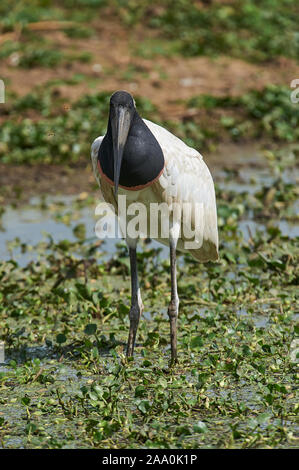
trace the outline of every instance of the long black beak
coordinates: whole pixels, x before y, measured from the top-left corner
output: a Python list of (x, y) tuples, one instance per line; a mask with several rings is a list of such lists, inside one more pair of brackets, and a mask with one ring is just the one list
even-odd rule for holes
[(121, 166), (123, 155), (123, 153), (132, 120), (132, 115), (128, 109), (122, 106), (117, 106), (116, 111), (111, 119), (112, 131), (113, 146), (114, 166), (114, 191), (115, 197), (117, 197)]

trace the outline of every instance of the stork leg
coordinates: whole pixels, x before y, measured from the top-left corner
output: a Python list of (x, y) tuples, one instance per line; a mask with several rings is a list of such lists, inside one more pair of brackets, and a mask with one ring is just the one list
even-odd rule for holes
[(171, 349), (171, 365), (177, 362), (177, 321), (179, 304), (179, 300), (177, 292), (176, 266), (176, 249), (177, 239), (170, 237), (170, 257), (171, 279), (171, 300), (168, 309), (168, 314), (170, 322), (170, 327)]
[(143, 306), (140, 294), (138, 279), (137, 261), (136, 252), (136, 246), (133, 248), (129, 246), (130, 265), (131, 271), (131, 306), (129, 314), (130, 323), (130, 327), (127, 347), (126, 356), (129, 357), (133, 356), (136, 335), (138, 327), (140, 317), (144, 307)]

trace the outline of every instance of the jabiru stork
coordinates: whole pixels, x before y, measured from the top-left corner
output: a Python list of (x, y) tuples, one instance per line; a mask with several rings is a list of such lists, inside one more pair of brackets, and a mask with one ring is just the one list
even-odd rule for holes
[[(179, 306), (179, 299), (177, 291), (176, 258), (176, 250), (190, 253), (198, 262), (218, 261), (218, 239), (216, 201), (213, 181), (209, 170), (199, 152), (188, 146), (181, 140), (162, 127), (148, 120), (140, 118), (133, 98), (127, 91), (116, 91), (111, 97), (108, 123), (106, 134), (95, 139), (91, 148), (91, 154), (93, 170), (104, 200), (113, 206), (116, 212), (118, 208), (118, 195), (125, 195), (129, 204), (135, 202), (144, 204), (149, 212), (151, 203), (167, 203), (168, 210), (169, 235), (166, 239), (158, 236), (157, 240), (169, 246), (170, 252), (171, 298), (168, 310), (170, 325), (171, 351), (171, 364), (177, 362), (177, 322)], [(127, 357), (133, 356), (136, 335), (140, 317), (144, 308), (141, 298), (138, 280), (136, 249), (139, 238), (126, 235), (126, 242), (129, 250), (131, 278), (131, 305), (129, 314), (130, 326), (126, 353)], [(186, 247), (187, 238), (184, 234), (185, 225), (190, 224), (194, 227), (198, 207), (202, 209), (192, 249)], [(187, 202), (189, 210), (184, 210)], [(160, 221), (163, 225), (165, 216)]]

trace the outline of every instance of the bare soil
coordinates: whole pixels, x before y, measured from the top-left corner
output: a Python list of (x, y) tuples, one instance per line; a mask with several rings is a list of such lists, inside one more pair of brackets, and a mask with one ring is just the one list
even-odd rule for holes
[[(67, 101), (75, 101), (84, 94), (110, 90), (125, 89), (133, 93), (148, 98), (156, 105), (163, 119), (177, 120), (186, 117), (186, 109), (181, 101), (198, 94), (205, 93), (220, 96), (227, 95), (234, 96), (241, 95), (251, 89), (261, 89), (269, 83), (288, 85), (294, 77), (299, 77), (299, 68), (294, 60), (283, 58), (265, 64), (255, 64), (227, 57), (210, 58), (206, 57), (187, 58), (176, 56), (158, 56), (151, 60), (138, 56), (134, 53), (135, 47), (142, 40), (155, 37), (155, 31), (136, 30), (132, 33), (109, 17), (109, 21), (98, 20), (92, 25), (95, 29), (95, 36), (79, 39), (69, 37), (61, 31), (45, 31), (39, 34), (51, 41), (56, 48), (68, 54), (72, 53), (89, 52), (92, 56), (92, 63), (84, 63), (75, 61), (52, 68), (34, 68), (26, 70), (13, 66), (10, 57), (1, 64), (1, 76), (7, 84), (7, 89), (21, 96), (31, 92), (36, 86), (45, 86), (49, 80), (60, 79), (70, 79), (76, 74), (82, 74), (87, 78), (74, 85), (57, 85), (56, 92)], [(11, 166), (0, 164), (0, 202), (11, 202), (16, 203), (26, 201), (35, 194), (56, 194), (61, 191), (65, 194), (73, 194), (96, 189), (89, 159), (83, 164), (68, 167), (57, 165)], [(237, 163), (232, 159), (222, 157), (231, 154), (230, 149), (221, 147), (215, 154), (206, 156), (203, 149), (199, 149), (204, 155), (211, 169), (227, 164), (233, 166)], [(240, 154), (240, 148), (232, 145), (236, 152)]]
[[(92, 56), (92, 63), (84, 63), (75, 61), (52, 68), (34, 68), (27, 70), (12, 66), (10, 57), (1, 65), (1, 75), (8, 84), (8, 89), (20, 95), (28, 94), (34, 87), (45, 85), (49, 80), (60, 79), (70, 79), (76, 74), (85, 74), (86, 80), (74, 85), (60, 85), (56, 87), (61, 96), (73, 102), (84, 94), (110, 90), (125, 89), (133, 93), (150, 99), (158, 108), (163, 118), (179, 119), (185, 111), (180, 100), (185, 100), (195, 95), (205, 93), (220, 96), (227, 95), (234, 96), (241, 95), (251, 89), (261, 89), (268, 84), (288, 85), (294, 78), (299, 76), (299, 65), (293, 60), (281, 57), (265, 64), (255, 64), (236, 59), (221, 56), (217, 58), (204, 57), (186, 58), (179, 56), (157, 56), (153, 59), (146, 59), (136, 55), (135, 50), (137, 44), (156, 35), (152, 30), (131, 32), (109, 17), (109, 21), (95, 22), (95, 35), (89, 38), (70, 38), (60, 31), (55, 31), (40, 33), (45, 38), (51, 41), (55, 48), (66, 53), (89, 52)], [(127, 70), (134, 70), (131, 74)]]
[[(30, 198), (37, 195), (41, 196), (52, 195), (78, 195), (85, 193), (93, 195), (97, 194), (98, 188), (93, 175), (89, 157), (86, 162), (80, 162), (79, 164), (70, 166), (37, 164), (33, 165), (10, 165), (0, 164), (0, 205), (10, 203), (17, 205), (21, 205), (28, 202)], [(204, 158), (214, 178), (218, 170), (223, 169), (230, 171), (234, 171), (246, 167), (263, 167), (264, 161), (261, 155), (261, 143), (255, 143), (249, 142), (243, 145), (230, 143), (221, 145), (213, 152), (204, 155)]]

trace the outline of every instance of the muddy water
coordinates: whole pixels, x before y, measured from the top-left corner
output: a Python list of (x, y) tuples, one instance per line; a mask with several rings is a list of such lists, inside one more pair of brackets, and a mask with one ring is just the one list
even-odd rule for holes
[[(59, 221), (51, 211), (43, 209), (37, 203), (37, 198), (33, 198), (30, 205), (21, 209), (7, 208), (1, 219), (0, 244), (0, 258), (3, 260), (15, 259), (20, 266), (24, 266), (32, 260), (36, 260), (38, 255), (34, 250), (34, 246), (50, 236), (55, 243), (66, 239), (70, 241), (74, 241), (78, 240), (73, 231), (78, 224), (84, 224), (85, 227), (86, 239), (92, 240), (96, 240), (95, 229), (97, 218), (94, 214), (94, 207), (86, 207), (76, 212), (75, 220), (66, 223)], [(62, 196), (58, 198), (49, 197), (42, 203), (49, 207), (54, 203), (64, 204), (64, 209), (59, 213), (69, 212), (73, 202), (76, 200), (76, 196)], [(117, 250), (116, 245), (124, 240), (120, 238), (110, 239), (107, 238), (101, 246), (102, 256), (104, 260), (110, 258)], [(162, 248), (161, 255), (163, 259), (168, 256), (168, 249), (154, 241), (152, 241), (150, 246)], [(10, 242), (18, 238), (22, 244), (26, 244), (26, 251), (22, 252), (22, 247), (14, 247)]]
[[(61, 216), (59, 220), (53, 211), (41, 208), (39, 198), (32, 199), (31, 204), (21, 209), (7, 208), (1, 219), (0, 244), (0, 259), (5, 260), (13, 258), (22, 266), (37, 258), (37, 254), (33, 248), (36, 244), (50, 237), (56, 242), (66, 239), (70, 241), (78, 240), (72, 230), (79, 224), (84, 224), (85, 228), (86, 239), (96, 239), (94, 228), (97, 220), (93, 207), (85, 207), (80, 210), (76, 209), (76, 215), (75, 220), (70, 220), (66, 223), (62, 220), (64, 214), (72, 210), (72, 204), (76, 201), (76, 196), (62, 196), (58, 197), (47, 197), (42, 206), (50, 207), (54, 204), (60, 204), (62, 208), (59, 212)], [(221, 189), (242, 193), (255, 193), (265, 184), (270, 185), (273, 178), (263, 170), (254, 173), (255, 179), (259, 182), (249, 183), (252, 178), (252, 169), (239, 174), (240, 180), (221, 180), (216, 182)], [(239, 222), (239, 228), (246, 240), (257, 231), (265, 231), (265, 225), (252, 219), (244, 219)], [(287, 235), (292, 238), (299, 236), (299, 226), (284, 220), (277, 220), (270, 223), (279, 227), (283, 235)], [(101, 247), (104, 260), (116, 253), (116, 245), (123, 239), (106, 239)], [(160, 256), (164, 258), (168, 258), (168, 249), (153, 240), (150, 246), (162, 248)], [(26, 250), (8, 243), (17, 238), (26, 246)], [(287, 173), (285, 177), (286, 182), (294, 182), (294, 175)], [(298, 202), (293, 209), (295, 214), (299, 212)], [(221, 176), (217, 173), (215, 179)]]

